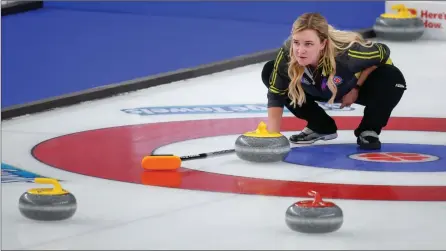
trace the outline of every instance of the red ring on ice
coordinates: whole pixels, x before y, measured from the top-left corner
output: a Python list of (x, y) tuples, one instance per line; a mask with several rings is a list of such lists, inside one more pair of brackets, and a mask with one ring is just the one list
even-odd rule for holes
[[(192, 170), (184, 167), (175, 172), (146, 172), (140, 166), (140, 162), (143, 156), (149, 154), (161, 146), (187, 140), (205, 137), (240, 134), (254, 129), (259, 122), (267, 118), (261, 118), (234, 118), (199, 120), (167, 122), (138, 125), (130, 125), (92, 130), (65, 135), (47, 140), (36, 145), (32, 150), (32, 155), (38, 160), (50, 166), (71, 172), (100, 178), (126, 182), (183, 189), (233, 193), (278, 196), (307, 197), (308, 190), (314, 190), (320, 193), (323, 198), (375, 200), (446, 201), (446, 186), (403, 186), (321, 183), (294, 181), (288, 181), (243, 177)], [(423, 118), (393, 117), (385, 129), (389, 130), (416, 131), (429, 131), (446, 132), (446, 118)], [(338, 116), (334, 118), (340, 130), (354, 130), (360, 121), (361, 117)], [(291, 117), (284, 117), (282, 132), (301, 130), (305, 125), (304, 121)]]

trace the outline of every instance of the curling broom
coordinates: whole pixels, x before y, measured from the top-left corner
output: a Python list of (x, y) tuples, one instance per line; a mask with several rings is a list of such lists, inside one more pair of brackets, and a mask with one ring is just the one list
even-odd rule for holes
[(142, 160), (141, 164), (144, 169), (149, 170), (175, 170), (181, 167), (182, 161), (207, 158), (211, 156), (227, 154), (235, 152), (235, 149), (229, 149), (227, 150), (223, 150), (211, 152), (192, 155), (182, 156), (178, 156), (166, 154), (153, 155), (145, 156)]

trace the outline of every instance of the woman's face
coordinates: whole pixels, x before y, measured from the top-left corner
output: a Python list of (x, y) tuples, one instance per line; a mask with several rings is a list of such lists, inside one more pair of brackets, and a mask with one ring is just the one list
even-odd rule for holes
[(292, 36), (293, 41), (293, 55), (297, 61), (299, 65), (305, 66), (310, 65), (317, 66), (320, 58), (320, 52), (325, 48), (326, 40), (321, 42), (315, 30), (307, 29), (306, 30), (300, 31), (296, 33)]

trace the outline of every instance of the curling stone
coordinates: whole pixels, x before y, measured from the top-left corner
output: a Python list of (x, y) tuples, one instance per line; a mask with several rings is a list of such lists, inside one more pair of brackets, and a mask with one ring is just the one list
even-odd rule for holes
[(235, 150), (236, 154), (240, 159), (252, 162), (275, 162), (282, 161), (290, 151), (290, 143), (286, 137), (279, 133), (271, 133), (267, 131), (266, 125), (264, 122), (260, 122), (256, 130), (239, 136), (236, 140), (235, 145)]
[(375, 23), (373, 29), (375, 33), (378, 38), (382, 38), (387, 40), (404, 41), (411, 41), (416, 40), (422, 37), (425, 30), (424, 23), (422, 19), (413, 14), (403, 5), (399, 4), (391, 7), (399, 12), (395, 13), (385, 13), (381, 15), (377, 18)]
[(19, 209), (22, 215), (29, 219), (41, 221), (55, 221), (68, 219), (73, 216), (77, 209), (77, 202), (75, 196), (62, 188), (58, 181), (54, 179), (44, 178), (36, 178), (34, 182), (41, 184), (52, 184), (55, 188), (38, 188), (30, 189), (21, 196), (19, 200)]
[(287, 225), (291, 230), (304, 233), (328, 233), (336, 231), (343, 225), (343, 212), (340, 207), (331, 202), (322, 201), (320, 194), (314, 191), (308, 191), (309, 196), (314, 196), (314, 200), (299, 201), (287, 208), (285, 221)]

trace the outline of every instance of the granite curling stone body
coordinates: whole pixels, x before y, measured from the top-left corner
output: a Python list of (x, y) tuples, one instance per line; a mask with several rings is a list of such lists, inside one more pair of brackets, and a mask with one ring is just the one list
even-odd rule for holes
[(286, 224), (291, 230), (303, 233), (316, 234), (328, 233), (336, 231), (341, 228), (343, 221), (343, 213), (342, 209), (333, 203), (323, 201), (318, 193), (314, 191), (309, 191), (309, 196), (314, 196), (314, 200), (309, 200), (297, 202), (288, 207), (285, 217)]
[(74, 195), (63, 189), (56, 179), (45, 178), (36, 178), (34, 182), (41, 184), (53, 184), (55, 188), (40, 188), (30, 189), (21, 196), (19, 200), (19, 210), (23, 216), (32, 220), (45, 221), (53, 221), (64, 220), (72, 217), (75, 213), (77, 209), (77, 202)]
[(423, 20), (410, 12), (404, 5), (396, 5), (391, 8), (398, 11), (396, 14), (392, 13), (385, 13), (381, 15), (376, 20), (373, 29), (377, 37), (389, 40), (402, 41), (411, 41), (416, 40), (422, 37), (424, 33), (425, 29)]
[(236, 154), (240, 159), (252, 162), (278, 162), (283, 160), (287, 155), (290, 151), (290, 143), (286, 137), (279, 133), (271, 133), (267, 131), (266, 124), (261, 121), (256, 130), (252, 132), (248, 132), (238, 137), (235, 143), (235, 150)]

